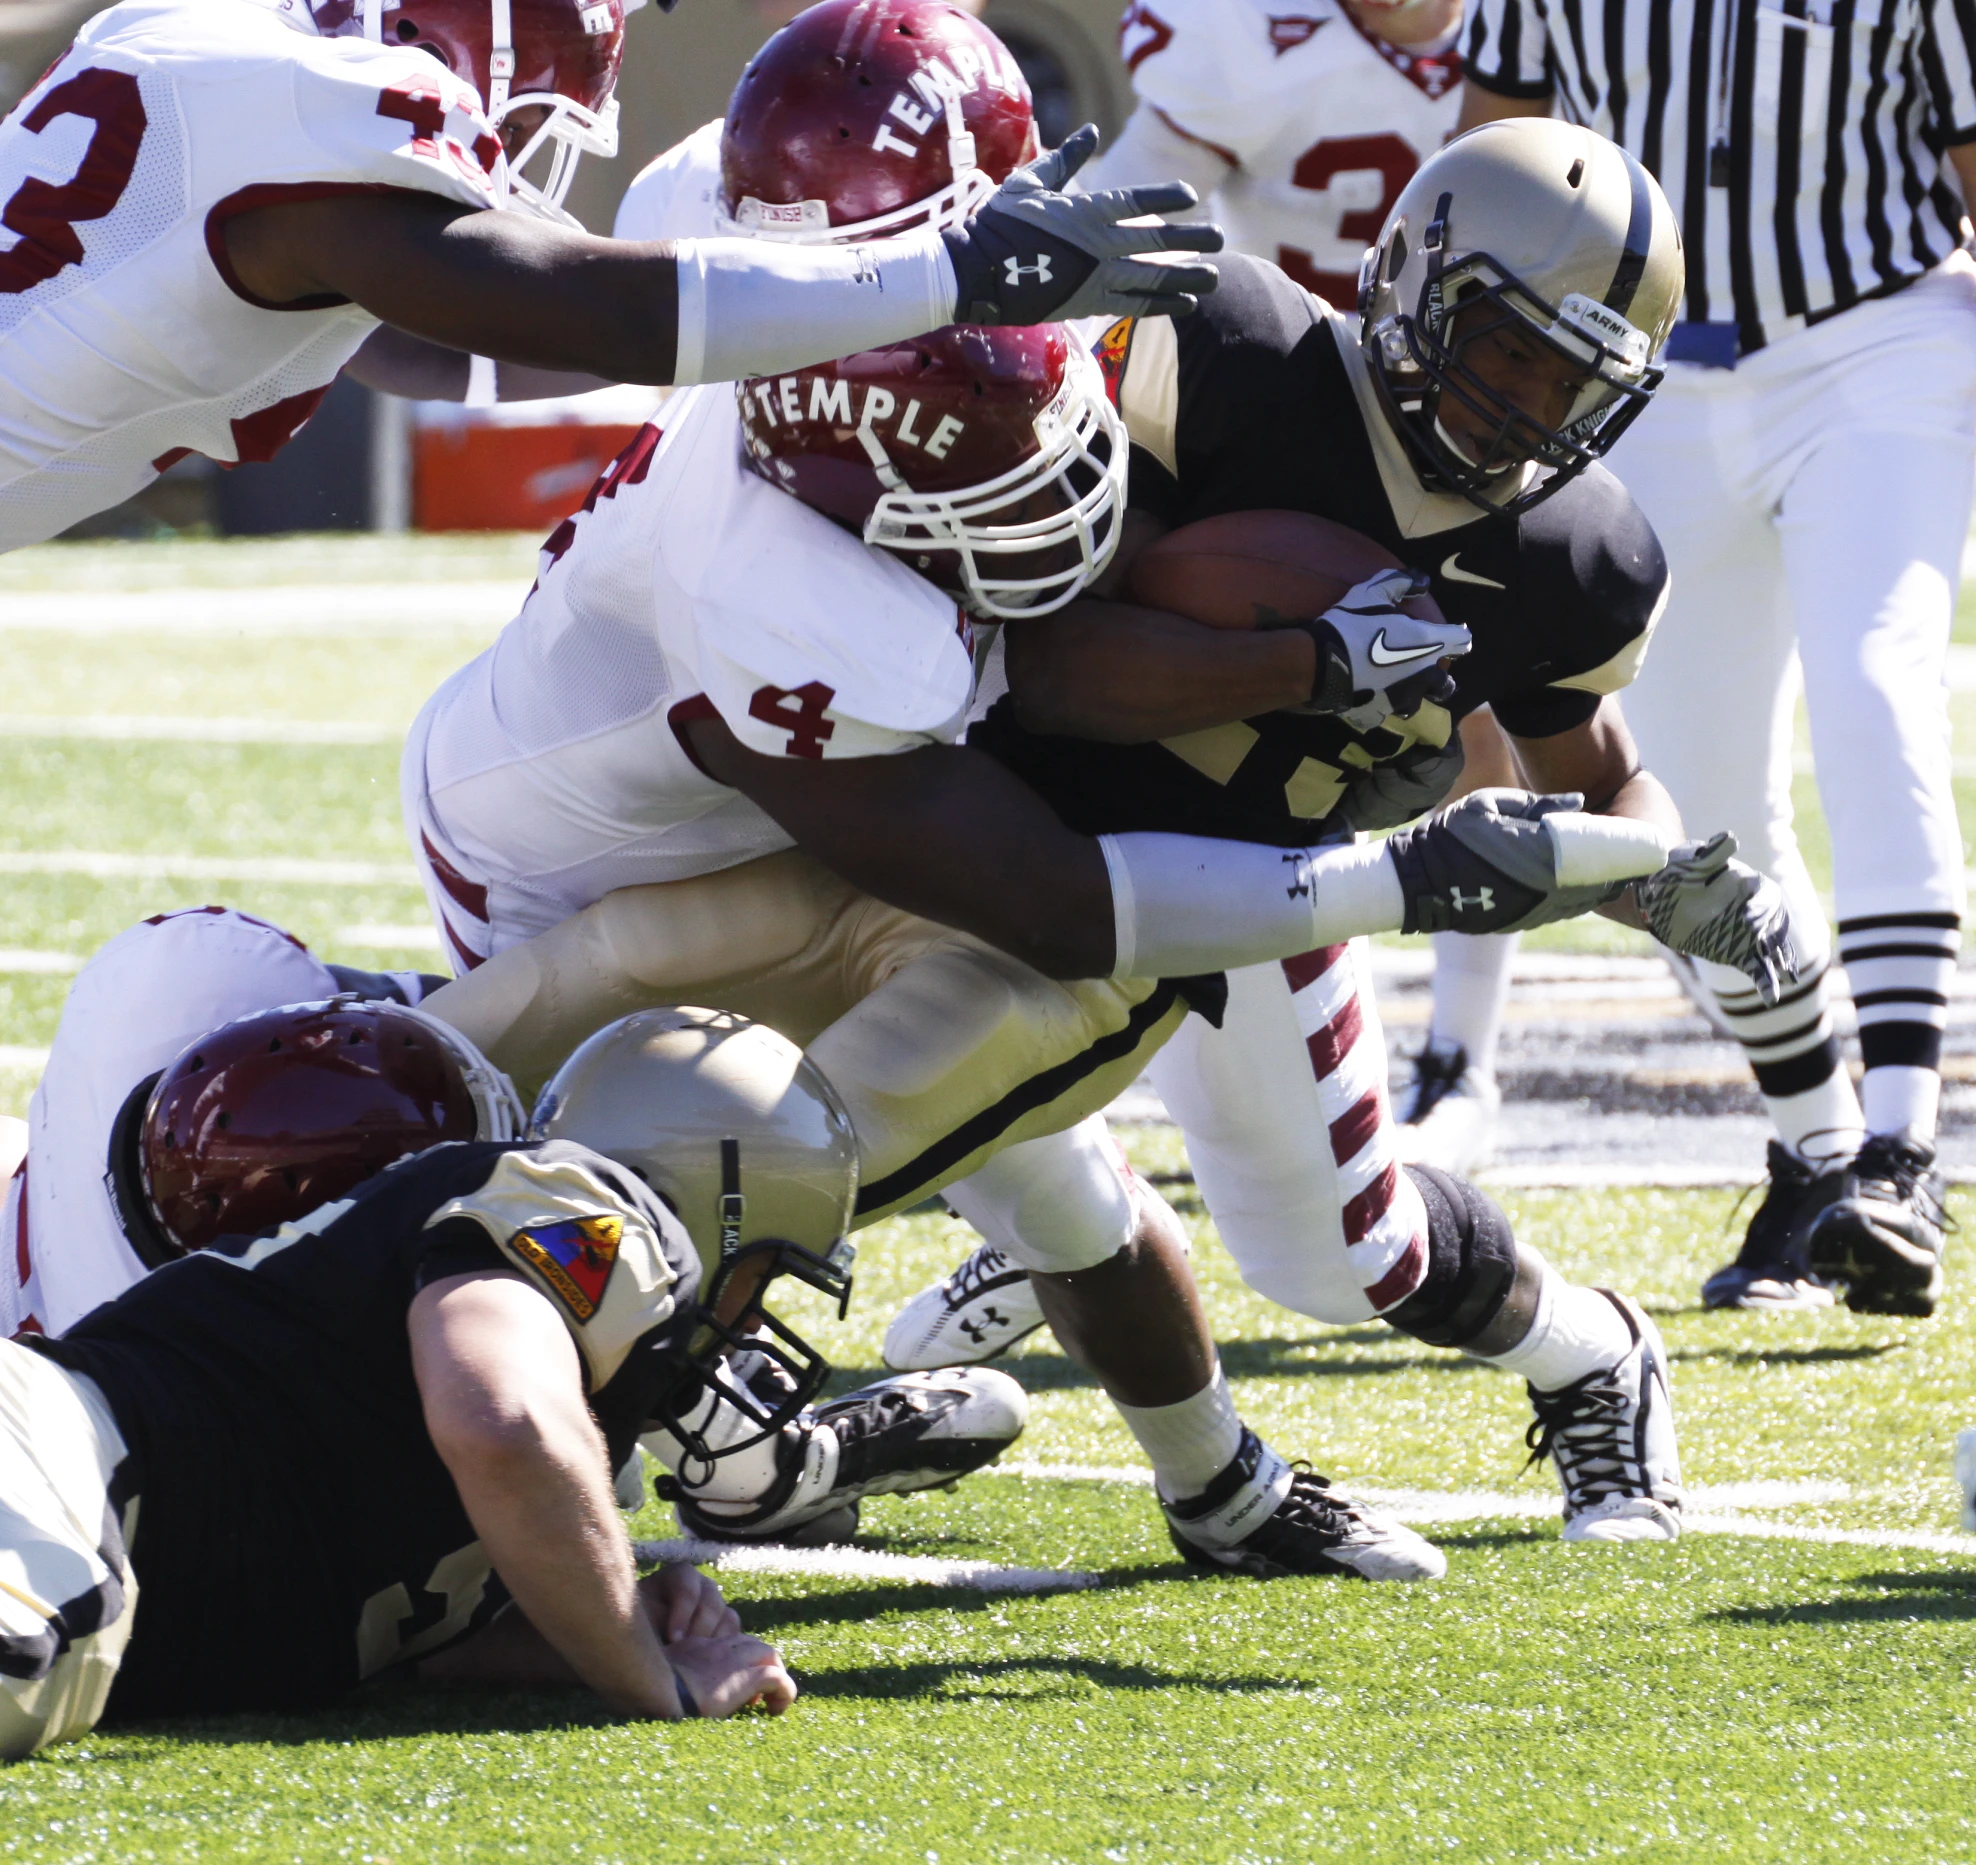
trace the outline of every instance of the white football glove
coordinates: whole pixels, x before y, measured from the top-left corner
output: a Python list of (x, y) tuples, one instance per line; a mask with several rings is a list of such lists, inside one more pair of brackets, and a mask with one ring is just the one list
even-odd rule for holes
[(1461, 625), (1422, 621), (1406, 614), (1402, 605), (1427, 591), (1429, 578), (1416, 570), (1386, 569), (1352, 587), (1334, 606), (1315, 619), (1289, 623), (1310, 635), (1317, 650), (1317, 671), (1306, 712), (1338, 715), (1358, 731), (1372, 730), (1390, 716), (1409, 717), (1425, 702), (1444, 703), (1454, 693), (1454, 682), (1440, 661), (1467, 653), (1473, 644), (1469, 630)]
[[(1192, 257), (1222, 249), (1223, 232), (1210, 223), (1124, 225), (1194, 206), (1199, 198), (1188, 184), (1177, 181), (1072, 196), (1062, 188), (1099, 146), (1096, 127), (1087, 123), (1056, 149), (1017, 169), (965, 224), (942, 234), (958, 283), (956, 321), (984, 325), (1031, 325), (1095, 315), (1178, 316), (1191, 312), (1219, 281), (1215, 267)], [(1149, 264), (1142, 255), (1179, 254), (1178, 260)]]
[(1785, 987), (1796, 981), (1803, 964), (1784, 895), (1775, 882), (1734, 858), (1737, 844), (1733, 834), (1724, 830), (1705, 842), (1688, 843), (1674, 850), (1665, 868), (1635, 883), (1635, 898), (1654, 938), (1677, 953), (1734, 967), (1749, 978), (1765, 1005), (1775, 1004)]
[(1414, 827), (1394, 832), (1386, 844), (1400, 879), (1405, 911), (1401, 931), (1489, 933), (1521, 930), (1580, 915), (1612, 900), (1630, 880), (1661, 867), (1667, 843), (1654, 826), (1637, 820), (1584, 814), (1579, 794), (1538, 795), (1511, 789), (1482, 789)]

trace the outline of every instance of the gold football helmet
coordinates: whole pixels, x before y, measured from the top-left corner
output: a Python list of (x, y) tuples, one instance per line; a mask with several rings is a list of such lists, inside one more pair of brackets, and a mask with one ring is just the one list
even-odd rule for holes
[[(722, 1444), (718, 1455), (730, 1455), (782, 1429), (821, 1388), (830, 1368), (818, 1352), (761, 1304), (768, 1284), (778, 1275), (791, 1275), (837, 1300), (840, 1316), (850, 1300), (853, 1248), (846, 1238), (858, 1182), (858, 1151), (848, 1115), (834, 1089), (795, 1045), (766, 1026), (730, 1013), (681, 1006), (636, 1012), (595, 1033), (574, 1052), (546, 1086), (535, 1107), (529, 1137), (572, 1139), (617, 1162), (647, 1182), (679, 1217), (702, 1263), (700, 1312), (689, 1354), (700, 1375), (756, 1424), (754, 1435)], [(727, 1352), (764, 1354), (787, 1374), (770, 1403), (720, 1369)], [(696, 1388), (679, 1392), (657, 1418), (696, 1460), (715, 1455), (681, 1419), (701, 1397)]]
[[(1593, 130), (1549, 118), (1515, 118), (1479, 126), (1429, 158), (1402, 191), (1363, 267), (1360, 288), (1361, 342), (1388, 415), (1426, 485), (1463, 493), (1488, 511), (1525, 511), (1601, 457), (1644, 408), (1663, 376), (1655, 361), (1675, 320), (1686, 280), (1676, 216), (1656, 181), (1633, 156)], [(1468, 359), (1472, 347), (1513, 322), (1570, 366), (1571, 404), (1561, 422), (1541, 421), (1484, 381)], [(1461, 405), (1471, 434), (1479, 421), (1492, 437), (1480, 447), (1458, 443), (1441, 418), (1450, 400)]]

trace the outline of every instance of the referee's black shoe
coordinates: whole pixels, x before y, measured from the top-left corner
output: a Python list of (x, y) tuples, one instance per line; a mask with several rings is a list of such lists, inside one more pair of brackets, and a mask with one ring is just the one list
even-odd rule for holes
[(1845, 1285), (1847, 1307), (1859, 1312), (1913, 1316), (1931, 1316), (1941, 1293), (1947, 1217), (1934, 1149), (1902, 1133), (1871, 1135), (1842, 1175), (1838, 1196), (1815, 1220), (1809, 1232), (1809, 1260), (1814, 1273)]
[(1812, 1225), (1840, 1194), (1843, 1170), (1835, 1165), (1822, 1172), (1774, 1139), (1767, 1149), (1768, 1182), (1735, 1261), (1711, 1274), (1702, 1286), (1705, 1307), (1793, 1311), (1831, 1307), (1834, 1295), (1814, 1274), (1808, 1252), (1808, 1234)]

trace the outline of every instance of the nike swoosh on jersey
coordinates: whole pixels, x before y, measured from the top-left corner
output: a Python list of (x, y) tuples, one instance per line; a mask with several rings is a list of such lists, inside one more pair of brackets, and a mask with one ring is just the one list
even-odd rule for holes
[(1461, 569), (1458, 564), (1458, 553), (1451, 553), (1441, 566), (1441, 575), (1448, 580), (1505, 591), (1507, 584)]
[(1372, 665), (1383, 667), (1401, 665), (1427, 657), (1438, 655), (1442, 651), (1439, 644), (1431, 643), (1419, 647), (1402, 650), (1388, 650), (1386, 632), (1382, 629), (1369, 645), (1367, 652)]

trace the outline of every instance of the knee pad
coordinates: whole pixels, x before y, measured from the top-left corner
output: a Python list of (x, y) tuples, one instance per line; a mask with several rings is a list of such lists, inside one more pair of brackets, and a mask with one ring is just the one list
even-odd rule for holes
[(1500, 1207), (1476, 1186), (1429, 1166), (1406, 1166), (1406, 1171), (1420, 1193), (1428, 1220), (1428, 1270), (1415, 1291), (1379, 1318), (1428, 1344), (1486, 1354), (1523, 1338), (1534, 1319), (1544, 1266), (1535, 1252), (1520, 1248)]
[(1125, 1247), (1134, 1230), (1135, 1210), (1122, 1165), (1100, 1116), (1093, 1116), (1068, 1131), (1017, 1144), (1002, 1151), (968, 1177), (948, 1187), (944, 1194), (957, 1213), (1023, 1269), (1047, 1273), (1068, 1273), (1104, 1263)]

